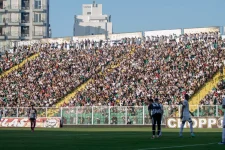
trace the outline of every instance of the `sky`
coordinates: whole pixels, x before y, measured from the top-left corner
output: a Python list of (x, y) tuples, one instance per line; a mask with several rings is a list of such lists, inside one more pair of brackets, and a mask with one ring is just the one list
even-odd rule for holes
[[(95, 0), (97, 4), (103, 4), (103, 14), (111, 15), (112, 19), (114, 33), (136, 32), (143, 31), (156, 30), (188, 28), (202, 27), (217, 26), (225, 26), (225, 0)], [(50, 22), (52, 30), (52, 37), (60, 37), (73, 36), (74, 15), (82, 15), (82, 4), (92, 4), (93, 0), (50, 0)]]

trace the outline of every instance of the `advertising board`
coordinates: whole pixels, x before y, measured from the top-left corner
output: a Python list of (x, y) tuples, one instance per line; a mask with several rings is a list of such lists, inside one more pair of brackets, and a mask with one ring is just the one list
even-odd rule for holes
[(111, 34), (107, 37), (111, 40), (120, 40), (124, 38), (136, 38), (134, 37), (138, 38), (142, 38), (142, 32), (135, 32), (133, 33), (127, 33), (115, 34)]
[(194, 28), (184, 29), (184, 34), (191, 34), (195, 33), (208, 32), (206, 33), (211, 32), (220, 32), (220, 27), (209, 27), (207, 28)]
[(225, 35), (220, 36), (222, 37), (222, 40), (225, 40)]
[(150, 36), (148, 37), (155, 36), (166, 36), (173, 35), (174, 34), (178, 36), (182, 34), (182, 30), (180, 29), (176, 29), (172, 30), (161, 30), (149, 31), (145, 31), (144, 34), (146, 36)]
[[(28, 118), (18, 118), (14, 117), (16, 118), (2, 118), (0, 123), (0, 127), (30, 127), (30, 122)], [(60, 128), (60, 122), (61, 118), (57, 117), (59, 118), (37, 118), (36, 123), (36, 127), (41, 128)]]
[(88, 39), (91, 41), (93, 40), (94, 41), (99, 42), (101, 40), (105, 40), (105, 35), (103, 34), (101, 35), (95, 35), (81, 36), (77, 36), (73, 37), (73, 41), (78, 41), (76, 40), (81, 41), (83, 40), (84, 41)]
[(42, 42), (39, 40), (31, 40), (29, 41), (20, 41), (18, 42), (18, 46), (26, 46), (36, 44), (38, 44)]
[(71, 41), (71, 37), (66, 37), (62, 38), (53, 38), (41, 39), (41, 43), (44, 43), (42, 44), (47, 43), (56, 43), (61, 44), (67, 42), (65, 43), (69, 43)]
[[(221, 117), (200, 117), (196, 118), (192, 118), (193, 124), (193, 128), (222, 128), (223, 124), (223, 118)], [(166, 127), (169, 128), (180, 128), (181, 124), (181, 119), (179, 118), (167, 118), (166, 121)], [(187, 121), (184, 127), (184, 128), (188, 128), (190, 127), (188, 122)]]

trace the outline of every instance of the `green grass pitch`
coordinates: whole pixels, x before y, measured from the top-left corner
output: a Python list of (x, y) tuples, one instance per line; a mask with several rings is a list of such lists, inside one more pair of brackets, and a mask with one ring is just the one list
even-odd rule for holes
[(0, 150), (144, 150), (163, 149), (186, 150), (225, 150), (225, 145), (218, 145), (217, 143), (221, 141), (221, 129), (195, 129), (196, 138), (191, 138), (188, 128), (184, 130), (183, 138), (179, 138), (178, 135), (179, 129), (163, 129), (162, 133), (162, 137), (155, 139), (151, 139), (151, 128), (142, 127), (144, 128), (72, 128), (50, 129), (36, 129), (35, 132), (31, 132), (29, 128), (0, 128)]

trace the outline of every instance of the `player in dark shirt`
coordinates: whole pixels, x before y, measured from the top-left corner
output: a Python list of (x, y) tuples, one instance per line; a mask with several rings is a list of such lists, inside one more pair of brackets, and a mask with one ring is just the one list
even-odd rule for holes
[(149, 115), (152, 120), (152, 131), (153, 135), (152, 137), (154, 140), (155, 136), (156, 124), (157, 122), (158, 130), (157, 137), (160, 137), (161, 135), (161, 123), (163, 112), (163, 108), (161, 104), (160, 104), (158, 99), (156, 98), (154, 103), (152, 99), (149, 100), (150, 102), (148, 109), (149, 111)]

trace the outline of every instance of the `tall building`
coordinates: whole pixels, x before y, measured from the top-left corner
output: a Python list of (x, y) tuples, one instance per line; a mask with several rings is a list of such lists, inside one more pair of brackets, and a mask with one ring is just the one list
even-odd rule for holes
[(35, 40), (44, 38), (48, 38), (50, 33), (49, 14), (49, 0), (0, 0), (0, 41), (12, 41), (31, 40)]
[(93, 4), (83, 4), (82, 7), (82, 15), (75, 15), (74, 20), (74, 36), (78, 36), (93, 35), (103, 34), (107, 35), (112, 33), (112, 27), (111, 16), (109, 15), (103, 15), (102, 12), (102, 4), (96, 4), (94, 1)]

